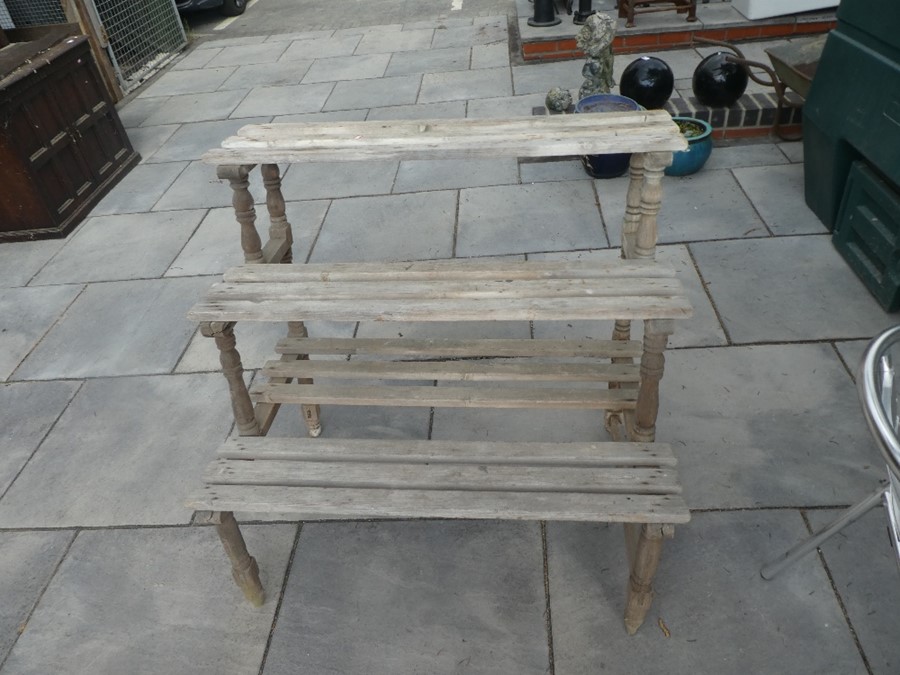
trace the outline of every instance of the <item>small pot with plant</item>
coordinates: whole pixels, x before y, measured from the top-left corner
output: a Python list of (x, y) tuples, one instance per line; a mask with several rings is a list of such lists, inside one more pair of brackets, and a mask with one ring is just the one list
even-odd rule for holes
[(682, 134), (688, 142), (688, 149), (681, 151), (673, 152), (673, 163), (665, 170), (665, 174), (671, 176), (684, 176), (693, 174), (701, 169), (709, 157), (712, 150), (711, 125), (705, 121), (689, 117), (674, 117), (673, 120), (679, 128)]

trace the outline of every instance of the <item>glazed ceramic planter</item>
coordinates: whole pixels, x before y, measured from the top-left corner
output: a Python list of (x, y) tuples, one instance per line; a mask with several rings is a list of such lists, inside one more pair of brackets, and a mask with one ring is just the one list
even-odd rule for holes
[(712, 140), (711, 136), (712, 128), (709, 123), (695, 118), (685, 117), (674, 117), (673, 119), (680, 129), (688, 142), (688, 149), (683, 151), (677, 151), (673, 153), (673, 164), (665, 169), (665, 174), (669, 176), (685, 176), (693, 174), (699, 171), (708, 159), (712, 151)]

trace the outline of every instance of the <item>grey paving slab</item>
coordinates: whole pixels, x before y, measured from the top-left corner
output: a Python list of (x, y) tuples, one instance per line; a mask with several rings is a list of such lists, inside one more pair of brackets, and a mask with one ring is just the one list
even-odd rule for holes
[(470, 187), (518, 183), (518, 166), (515, 158), (480, 160), (418, 160), (402, 161), (394, 183), (393, 193), (405, 192), (452, 189)]
[[(218, 180), (214, 166), (198, 161), (192, 161), (177, 179), (162, 195), (155, 204), (153, 211), (201, 209), (219, 207), (230, 205), (232, 200), (232, 192), (227, 181)], [(250, 192), (258, 198), (264, 198), (265, 192), (259, 170), (250, 173)], [(155, 167), (172, 166), (171, 162), (147, 165)]]
[(80, 285), (41, 288), (29, 288), (25, 287), (0, 289), (0, 381), (8, 379), (16, 368), (60, 317), (83, 289)]
[(194, 70), (171, 70), (165, 73), (139, 93), (138, 98), (157, 97), (164, 97), (187, 94), (216, 91), (229, 76), (234, 72), (235, 68), (231, 67), (210, 67)]
[(310, 258), (314, 262), (384, 260), (406, 260), (448, 258), (453, 255), (453, 233), (457, 202), (456, 191), (441, 191), (387, 196), (365, 197), (337, 201), (332, 204)]
[(571, 182), (473, 188), (462, 190), (460, 194), (459, 219), (456, 254), (460, 256), (492, 255), (603, 247), (608, 244), (602, 225), (591, 184), (583, 181)]
[[(164, 104), (142, 122), (141, 126), (149, 126), (173, 123), (181, 123), (223, 119), (227, 119), (231, 113), (248, 94), (244, 89), (234, 91), (220, 91), (208, 93), (189, 94), (169, 97)], [(239, 116), (250, 116), (254, 113)]]
[(355, 54), (367, 54), (401, 52), (427, 49), (431, 46), (433, 34), (436, 32), (432, 29), (418, 29), (414, 30), (366, 32), (363, 36), (355, 50)]
[(42, 444), (0, 502), (0, 527), (32, 528), (43, 527), (179, 524), (190, 522), (191, 512), (182, 505), (186, 494), (198, 486), (202, 469), (214, 455), (215, 449), (227, 435), (232, 423), (226, 383), (220, 374), (207, 374), (102, 378), (87, 380)]
[[(668, 346), (674, 347), (720, 346), (728, 343), (726, 337), (686, 247), (681, 245), (658, 247), (657, 259), (673, 268), (684, 286), (695, 314), (689, 319), (676, 321), (674, 334), (669, 338)], [(570, 323), (558, 322), (534, 322), (534, 338), (607, 339), (612, 335), (613, 321), (583, 321)], [(531, 254), (528, 259), (537, 260), (592, 260), (612, 262), (620, 258), (620, 249), (569, 253)], [(643, 333), (643, 325), (636, 321), (632, 327), (634, 339), (638, 339)]]
[(513, 93), (509, 76), (509, 68), (487, 68), (479, 70), (436, 73), (427, 73), (423, 76), (421, 90), (418, 101), (422, 103), (489, 97), (508, 96)]
[(592, 177), (587, 174), (581, 161), (568, 159), (555, 159), (551, 161), (530, 162), (526, 161), (520, 162), (519, 169), (522, 183), (551, 182), (579, 180), (588, 180)]
[(0, 596), (5, 600), (0, 606), (0, 662), (3, 661), (19, 636), (19, 631), (26, 628), (28, 618), (42, 591), (51, 578), (73, 537), (73, 532), (59, 531), (55, 532), (0, 532)]
[(750, 167), (734, 169), (734, 174), (740, 184), (761, 216), (775, 235), (814, 234), (828, 231), (824, 225), (805, 203), (804, 190), (803, 166), (798, 163), (784, 166)]
[(321, 38), (300, 39), (293, 42), (281, 56), (281, 61), (290, 61), (306, 59), (326, 58), (336, 56), (345, 56), (353, 54), (361, 39), (361, 35), (351, 35)]
[(655, 584), (655, 597), (646, 622), (636, 635), (628, 637), (622, 624), (627, 568), (620, 526), (548, 523), (549, 582), (553, 625), (555, 672), (559, 675), (577, 675), (599, 672), (661, 674), (666, 673), (775, 674), (787, 672), (860, 674), (866, 671), (823, 568), (817, 567), (802, 574), (791, 573), (775, 584), (761, 580), (757, 571), (769, 552), (789, 543), (805, 529), (797, 512), (696, 513), (690, 523), (676, 528), (675, 540), (665, 541)]
[(360, 121), (366, 119), (368, 109), (355, 109), (353, 110), (333, 111), (325, 112), (305, 113), (277, 116), (273, 120), (273, 122), (315, 122), (338, 121)]
[(399, 162), (380, 161), (376, 162), (322, 162), (303, 164), (295, 163), (284, 174), (282, 189), (285, 196), (289, 199), (315, 199), (345, 197), (360, 195), (385, 194), (390, 192)]
[(846, 364), (852, 376), (856, 377), (862, 360), (864, 351), (869, 344), (871, 340), (857, 340), (853, 341), (839, 342), (834, 344)]
[[(321, 405), (320, 412), (323, 438), (415, 439), (423, 440), (428, 438), (430, 416), (428, 408), (410, 407), (406, 408), (371, 406), (341, 406)], [(282, 437), (306, 437), (306, 426), (300, 414), (298, 406), (283, 406), (270, 431), (270, 435)], [(386, 384), (386, 381), (370, 380), (365, 382), (350, 380), (337, 381), (322, 379), (316, 381), (321, 384), (364, 385), (375, 385)], [(423, 385), (428, 383), (415, 381), (406, 381), (401, 384), (414, 385)], [(397, 385), (402, 383), (395, 381), (389, 384)]]
[(204, 41), (198, 43), (196, 49), (220, 49), (233, 46), (258, 44), (266, 41), (267, 37), (264, 35), (258, 35), (254, 36), (242, 36), (214, 39)]
[(453, 48), (395, 52), (391, 56), (386, 75), (391, 76), (397, 76), (421, 73), (430, 73), (465, 70), (470, 66), (470, 47), (455, 47)]
[[(658, 217), (659, 239), (661, 243), (761, 237), (769, 236), (765, 225), (729, 170), (703, 171), (692, 176), (664, 179), (662, 206)], [(597, 181), (597, 190), (611, 242), (621, 241), (621, 229), (629, 177), (613, 179)]]
[(784, 142), (778, 144), (778, 147), (791, 162), (798, 163), (802, 163), (804, 158), (804, 147), (802, 142)]
[[(275, 608), (274, 598), (258, 609), (245, 602), (231, 579), (214, 528), (91, 531), (80, 533), (9, 658), (4, 669), (21, 675), (111, 673), (142, 675), (187, 672), (205, 675), (250, 675), (259, 671)], [(271, 598), (277, 597), (294, 539), (295, 525), (259, 525), (242, 527), (248, 546), (253, 550)]]
[(321, 39), (325, 39), (330, 37), (334, 34), (334, 30), (329, 29), (327, 30), (316, 30), (296, 32), (278, 33), (266, 37), (266, 42), (279, 42), (299, 40)]
[(403, 24), (403, 30), (415, 30), (425, 28), (430, 28), (440, 30), (444, 30), (450, 27), (465, 26), (469, 26), (473, 25), (473, 17), (460, 17), (448, 18), (445, 14), (437, 19), (432, 19), (406, 23)]
[(474, 99), (467, 101), (468, 108), (467, 117), (481, 119), (498, 117), (519, 116), (528, 116), (532, 114), (532, 109), (536, 106), (544, 105), (545, 93), (541, 94), (532, 94), (521, 96), (511, 96)]
[(825, 506), (852, 503), (878, 479), (882, 465), (861, 417), (855, 385), (829, 344), (812, 344), (677, 350), (667, 352), (665, 375), (662, 382), (657, 440), (672, 443), (679, 460), (679, 473), (690, 508), (727, 508)]
[(466, 114), (466, 101), (451, 101), (447, 102), (424, 104), (418, 104), (372, 108), (365, 119), (374, 120), (424, 119), (433, 119), (464, 118)]
[(65, 244), (65, 240), (42, 240), (44, 241), (7, 242), (0, 246), (0, 287), (7, 287), (24, 286), (60, 249)]
[(240, 45), (226, 46), (206, 65), (205, 69), (220, 67), (241, 66), (256, 64), (270, 64), (278, 60), (290, 45), (290, 41), (267, 41), (263, 43)]
[(161, 164), (142, 164), (132, 169), (90, 212), (92, 216), (115, 215), (129, 213), (137, 213), (149, 211), (158, 201), (163, 194), (179, 177), (187, 166), (187, 162), (173, 162)]
[[(240, 227), (236, 221), (233, 209), (227, 207), (210, 210), (198, 228), (165, 273), (166, 277), (179, 276), (212, 275), (220, 274), (230, 267), (243, 264), (244, 260), (240, 242)], [(329, 205), (326, 201), (286, 202), (286, 217), (291, 224), (294, 240), (292, 250), (296, 261), (302, 263), (306, 258)], [(257, 208), (257, 229), (264, 237), (268, 227), (268, 219), (264, 205)]]
[[(195, 328), (185, 317), (188, 310), (212, 282), (210, 278), (186, 278), (114, 282), (89, 285), (54, 327), (21, 365), (15, 375), (16, 379), (54, 379), (169, 372), (175, 365)], [(72, 287), (49, 287), (33, 290), (44, 294), (72, 295)]]
[(53, 259), (33, 280), (30, 285), (59, 284), (158, 277), (162, 275), (191, 236), (205, 214), (202, 210), (155, 213), (141, 213), (91, 218)]
[(127, 135), (137, 153), (141, 154), (142, 162), (146, 163), (147, 159), (180, 127), (176, 124), (169, 125), (161, 125), (153, 127), (133, 128), (128, 130)]
[(472, 47), (472, 61), (471, 66), (473, 69), (502, 67), (509, 67), (510, 63), (510, 57), (509, 46), (502, 42), (498, 43), (485, 45), (476, 45)]
[[(236, 324), (235, 331), (237, 346), (245, 369), (259, 369), (268, 361), (277, 357), (274, 350), (275, 344), (286, 336), (286, 326), (282, 324), (245, 322)], [(176, 368), (176, 372), (221, 372), (219, 354), (213, 339), (203, 337), (198, 331), (191, 340)], [(356, 323), (307, 322), (307, 329), (311, 337), (353, 337)]]
[(168, 96), (155, 99), (148, 99), (136, 98), (124, 104), (117, 105), (117, 112), (123, 125), (127, 130), (141, 125), (153, 114), (164, 108), (168, 101)]
[(292, 569), (306, 574), (291, 573), (266, 663), (267, 675), (303, 672), (413, 672), (546, 673), (549, 661), (544, 621), (544, 591), (540, 533), (537, 523), (434, 522), (326, 523), (305, 524)]
[[(61, 414), (80, 386), (80, 382), (25, 382), (0, 385), (0, 426), (4, 433), (3, 452), (0, 456), (0, 495), (6, 490)], [(2, 659), (2, 648), (0, 648), (0, 659)]]
[(327, 110), (336, 110), (410, 104), (416, 102), (421, 80), (421, 75), (406, 75), (397, 77), (383, 78), (377, 80), (343, 81), (334, 85), (334, 89), (322, 109)]
[(379, 78), (384, 75), (390, 58), (390, 54), (378, 54), (367, 55), (334, 57), (316, 60), (303, 78), (303, 83), (308, 83)]
[(208, 64), (210, 60), (220, 53), (223, 48), (194, 49), (186, 54), (172, 66), (172, 70), (189, 70), (202, 68)]
[(513, 66), (512, 71), (514, 90), (515, 95), (539, 93), (545, 96), (551, 87), (561, 87), (572, 91), (573, 99), (577, 99), (577, 92), (584, 79), (580, 72), (584, 62), (563, 61), (559, 62), (522, 66)]
[(304, 85), (260, 87), (253, 88), (245, 99), (234, 111), (231, 116), (235, 118), (242, 117), (291, 114), (306, 112), (317, 112), (321, 109), (331, 92), (334, 85), (330, 82)]
[(221, 86), (221, 90), (235, 89), (246, 90), (256, 87), (269, 86), (290, 86), (299, 84), (313, 61), (310, 59), (276, 63), (245, 65), (238, 67), (235, 71)]
[(435, 31), (432, 47), (436, 48), (455, 47), (506, 42), (508, 38), (508, 32), (505, 18), (501, 19), (492, 19), (487, 23), (470, 26), (455, 26)]
[(183, 125), (151, 155), (144, 159), (149, 163), (187, 161), (199, 159), (205, 152), (213, 148), (218, 148), (223, 140), (229, 136), (234, 135), (243, 126), (249, 124), (263, 124), (271, 121), (271, 116), (191, 123)]
[(723, 147), (715, 147), (704, 167), (704, 171), (755, 166), (771, 166), (788, 163), (787, 159), (777, 146), (770, 143), (758, 143), (754, 144), (745, 144)]
[[(886, 533), (887, 515), (883, 508), (877, 508), (827, 542), (821, 547), (833, 579), (873, 673), (887, 675), (896, 672), (900, 663), (900, 645), (896, 639), (900, 624), (900, 618), (896, 610), (900, 603), (900, 586), (897, 582), (897, 558)], [(841, 511), (814, 511), (807, 514), (815, 531), (822, 528), (839, 515)], [(796, 563), (804, 568), (818, 564), (813, 554)]]
[(371, 25), (367, 23), (363, 23), (357, 25), (338, 29), (334, 31), (333, 38), (340, 38), (354, 36), (363, 36), (372, 33), (382, 33), (386, 32), (397, 33), (403, 29), (403, 23), (398, 23)]
[(869, 338), (896, 322), (896, 318), (884, 312), (835, 250), (828, 235), (755, 240), (699, 243), (690, 245), (697, 263), (732, 340), (738, 343), (830, 339)]

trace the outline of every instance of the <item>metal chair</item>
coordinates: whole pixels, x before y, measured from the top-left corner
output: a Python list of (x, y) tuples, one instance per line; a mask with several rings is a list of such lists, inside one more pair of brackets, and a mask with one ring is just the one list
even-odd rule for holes
[(889, 522), (889, 532), (891, 543), (900, 563), (900, 441), (897, 436), (900, 431), (900, 350), (900, 324), (883, 332), (870, 343), (864, 354), (857, 379), (857, 385), (864, 414), (869, 427), (887, 464), (888, 478), (875, 492), (848, 509), (828, 526), (761, 568), (760, 575), (767, 580), (771, 580), (784, 569), (875, 507), (883, 498)]

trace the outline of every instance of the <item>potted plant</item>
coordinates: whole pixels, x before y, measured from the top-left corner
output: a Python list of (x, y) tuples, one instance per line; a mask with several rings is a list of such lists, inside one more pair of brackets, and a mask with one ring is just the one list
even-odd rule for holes
[(699, 119), (688, 117), (673, 117), (674, 121), (688, 142), (688, 149), (681, 151), (673, 152), (673, 163), (665, 169), (665, 174), (671, 176), (684, 176), (693, 174), (700, 170), (710, 156), (712, 150), (711, 125), (707, 122)]

